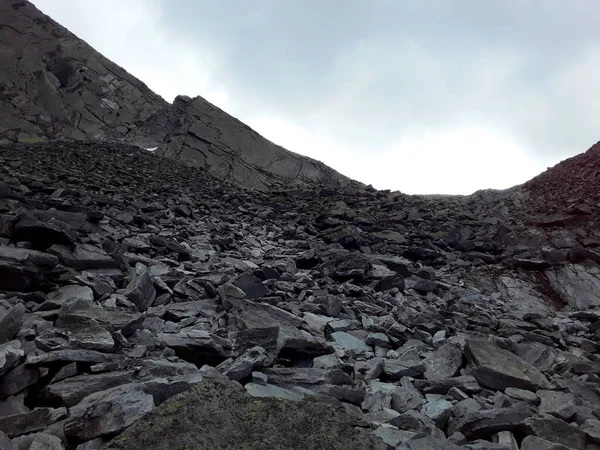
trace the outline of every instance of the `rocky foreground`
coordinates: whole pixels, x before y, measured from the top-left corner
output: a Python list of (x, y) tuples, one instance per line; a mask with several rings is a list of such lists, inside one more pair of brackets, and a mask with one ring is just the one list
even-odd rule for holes
[(125, 144), (52, 142), (41, 145), (4, 145), (0, 154), (0, 449), (132, 449), (136, 448), (325, 449), (600, 449), (600, 253), (599, 207), (600, 161), (597, 148), (562, 164), (525, 185), (506, 191), (483, 191), (469, 197), (421, 197), (354, 186), (340, 191), (318, 186), (267, 192), (238, 189), (202, 170), (186, 167)]

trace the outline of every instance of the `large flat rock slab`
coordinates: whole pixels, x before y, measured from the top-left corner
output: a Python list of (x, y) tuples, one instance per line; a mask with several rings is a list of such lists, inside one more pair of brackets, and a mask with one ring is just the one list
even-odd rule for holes
[(549, 383), (539, 370), (509, 351), (501, 348), (493, 342), (473, 339), (468, 341), (465, 349), (465, 353), (471, 365), (471, 373), (481, 385), (494, 389), (504, 390), (509, 387), (514, 387), (529, 390), (535, 390), (549, 387)]

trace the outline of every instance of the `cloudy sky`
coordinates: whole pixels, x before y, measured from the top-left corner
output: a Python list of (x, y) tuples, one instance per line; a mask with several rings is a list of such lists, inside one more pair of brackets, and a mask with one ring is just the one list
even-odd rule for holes
[(596, 0), (403, 0), (32, 0), (35, 5), (170, 101), (178, 94), (202, 96), (248, 124), (269, 139), (293, 151), (316, 158), (351, 177), (379, 188), (414, 193), (467, 194), (482, 188), (506, 188), (525, 181), (558, 161), (586, 150), (600, 138), (600, 2)]

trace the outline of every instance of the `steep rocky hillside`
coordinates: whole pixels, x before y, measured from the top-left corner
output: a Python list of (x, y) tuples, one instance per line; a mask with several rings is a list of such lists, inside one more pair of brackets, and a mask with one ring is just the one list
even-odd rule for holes
[(97, 52), (87, 44), (38, 10), (28, 1), (1, 0), (0, 5), (0, 141), (37, 142), (41, 140), (63, 138), (75, 139), (120, 140), (146, 148), (158, 147), (160, 153), (196, 167), (203, 167), (220, 178), (231, 180), (240, 186), (264, 189), (292, 184), (299, 185), (315, 181), (326, 182), (333, 186), (346, 185), (353, 182), (320, 162), (298, 155), (272, 143), (248, 127), (200, 97), (194, 98), (178, 97), (172, 106), (150, 90), (145, 84)]
[[(600, 162), (593, 151), (563, 163), (526, 185), (501, 192), (483, 191), (471, 197), (411, 196), (361, 187), (336, 191), (325, 185), (265, 192), (240, 189), (200, 168), (190, 168), (128, 145), (96, 142), (52, 142), (38, 145), (11, 144), (0, 147), (0, 438), (5, 448), (49, 448), (54, 449), (219, 448), (555, 449), (594, 450), (600, 443), (600, 273), (599, 234), (593, 214), (568, 208), (589, 203), (586, 198), (574, 198), (583, 165), (592, 174)], [(541, 211), (535, 191), (546, 185), (546, 192), (563, 192), (570, 200)], [(580, 217), (577, 221), (551, 222), (557, 213)]]

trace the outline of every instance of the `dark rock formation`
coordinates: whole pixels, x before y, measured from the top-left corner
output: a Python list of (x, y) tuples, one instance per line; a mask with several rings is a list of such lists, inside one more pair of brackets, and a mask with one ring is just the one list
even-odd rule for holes
[[(177, 97), (172, 105), (154, 93), (142, 82), (97, 52), (87, 44), (38, 10), (29, 1), (3, 0), (0, 4), (0, 140), (29, 143), (44, 141), (48, 139), (83, 139), (120, 140), (146, 148), (156, 148), (158, 153), (195, 167), (203, 167), (221, 179), (243, 186), (262, 190), (283, 185), (303, 185), (317, 181), (335, 186), (358, 185), (320, 162), (291, 152), (269, 141), (247, 126), (202, 98)], [(65, 236), (52, 235), (52, 226), (48, 225), (47, 233), (38, 235), (40, 239), (66, 240)], [(21, 233), (31, 233), (35, 223), (30, 223)]]

